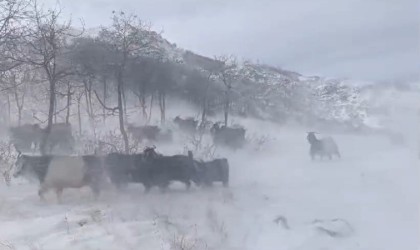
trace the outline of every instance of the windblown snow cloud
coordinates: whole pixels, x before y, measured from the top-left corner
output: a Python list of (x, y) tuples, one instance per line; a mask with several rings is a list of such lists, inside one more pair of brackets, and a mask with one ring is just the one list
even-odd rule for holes
[(307, 0), (232, 0), (228, 1), (216, 0), (94, 0), (75, 0), (71, 1), (62, 1), (66, 14), (72, 13), (73, 18), (83, 18), (89, 28), (109, 23), (111, 10), (133, 11), (143, 18), (152, 22), (155, 29), (163, 29), (166, 38), (184, 48), (209, 56), (233, 52), (241, 58), (258, 60), (308, 75), (318, 75), (380, 81), (410, 80), (417, 79), (420, 66), (419, 12), (420, 8), (417, 0), (347, 0), (337, 1), (321, 0), (317, 1)]

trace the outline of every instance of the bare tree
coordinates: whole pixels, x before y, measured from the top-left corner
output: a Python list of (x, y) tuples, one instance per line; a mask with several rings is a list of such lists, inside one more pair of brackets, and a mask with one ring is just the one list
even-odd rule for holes
[(152, 88), (153, 80), (158, 72), (156, 67), (157, 63), (156, 61), (149, 58), (141, 58), (130, 64), (129, 72), (129, 85), (128, 87), (131, 91), (138, 99), (144, 120), (147, 122), (149, 119), (149, 115), (147, 109), (147, 103), (146, 99), (149, 94), (152, 100)]
[(14, 51), (10, 49), (10, 44), (13, 44), (22, 36), (23, 28), (24, 27), (21, 22), (26, 19), (26, 8), (28, 7), (29, 1), (25, 0), (0, 0), (0, 63), (0, 71), (4, 72), (9, 70), (15, 67), (20, 65), (20, 62), (14, 60), (10, 60), (10, 57)]
[(84, 91), (78, 91), (76, 95), (77, 107), (77, 111), (78, 125), (79, 135), (83, 134), (82, 133), (82, 127), (81, 110), (81, 101), (84, 95)]
[[(124, 96), (127, 67), (131, 59), (141, 56), (151, 55), (155, 52), (151, 46), (152, 38), (153, 34), (150, 30), (150, 26), (144, 22), (135, 15), (122, 12), (113, 12), (112, 23), (111, 27), (102, 29), (99, 35), (99, 39), (108, 45), (107, 47), (109, 51), (114, 54), (114, 60), (110, 64), (114, 71), (117, 88), (117, 107), (108, 109), (113, 111), (118, 110), (120, 131), (123, 137), (125, 150), (128, 154), (129, 148), (128, 137), (124, 125)], [(102, 105), (104, 103), (100, 101)]]
[(66, 124), (70, 124), (70, 116), (71, 110), (72, 98), (74, 94), (74, 91), (72, 90), (72, 86), (70, 81), (67, 81), (67, 91), (66, 96), (67, 100), (66, 109), (66, 117), (65, 122)]
[(56, 92), (57, 84), (61, 82), (73, 73), (72, 67), (67, 61), (66, 53), (68, 53), (68, 40), (81, 35), (76, 33), (71, 27), (71, 20), (61, 22), (61, 9), (50, 9), (46, 11), (38, 5), (37, 0), (32, 0), (30, 6), (31, 10), (28, 15), (27, 27), (21, 42), (18, 46), (20, 52), (18, 56), (13, 58), (17, 61), (31, 65), (32, 67), (41, 69), (45, 76), (49, 86), (48, 121), (44, 137), (41, 144), (41, 153), (45, 154), (45, 145), (51, 130), (55, 113), (56, 101)]
[(224, 120), (225, 126), (228, 126), (228, 119), (231, 102), (231, 96), (232, 92), (233, 84), (238, 80), (239, 76), (237, 72), (237, 58), (231, 55), (227, 56), (223, 55), (214, 58), (221, 63), (221, 67), (218, 70), (217, 75), (220, 80), (225, 86), (224, 108)]

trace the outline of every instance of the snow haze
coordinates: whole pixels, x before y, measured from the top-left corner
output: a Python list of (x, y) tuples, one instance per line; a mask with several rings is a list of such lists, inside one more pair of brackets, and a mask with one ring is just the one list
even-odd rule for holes
[[(420, 113), (418, 1), (412, 0), (318, 0), (152, 0), (62, 0), (64, 17), (73, 16), (72, 32), (81, 17), (92, 32), (102, 25), (109, 29), (96, 37), (79, 37), (72, 43), (65, 42), (69, 35), (56, 33), (57, 25), (41, 25), (28, 29), (35, 37), (16, 51), (3, 49), (0, 54), (23, 53), (26, 64), (19, 63), (0, 76), (0, 246), (0, 250), (114, 249), (175, 250), (420, 250)], [(11, 179), (18, 158), (18, 147), (24, 147), (26, 154), (42, 154), (42, 146), (49, 146), (48, 156), (73, 155), (83, 164), (72, 187), (88, 184), (101, 190), (100, 196), (95, 198), (89, 187), (64, 189), (61, 204), (58, 197), (67, 174), (50, 183), (56, 190), (51, 189), (43, 202), (38, 195), (39, 179), (20, 176)], [(198, 166), (216, 166), (191, 161), (191, 150), (196, 161), (226, 158), (229, 163), (229, 185), (200, 186), (194, 183), (186, 190), (184, 183), (173, 181), (164, 193), (155, 187), (147, 194), (143, 185), (132, 182), (139, 177), (158, 185), (175, 178), (208, 181), (207, 172)], [(331, 137), (338, 146), (342, 158), (311, 159), (307, 134), (313, 130), (318, 138)], [(135, 163), (122, 154), (112, 165), (117, 173), (106, 172), (103, 156), (117, 152), (127, 154), (141, 153), (145, 147), (154, 145), (161, 156), (137, 155)], [(134, 21), (127, 15), (116, 12), (113, 26), (110, 19), (113, 10), (131, 12), (151, 22), (155, 31), (164, 30), (163, 36), (121, 23)], [(46, 158), (34, 165), (41, 183), (52, 169), (59, 169)], [(186, 133), (173, 119), (177, 116), (192, 118), (193, 129)], [(41, 50), (52, 48), (55, 53), (29, 54), (27, 60), (25, 49)], [(238, 55), (238, 63), (229, 57), (212, 60), (206, 57), (223, 54)], [(219, 144), (228, 144), (238, 138), (242, 148), (228, 149)], [(177, 164), (158, 158), (182, 153)], [(112, 174), (122, 177), (122, 187), (111, 181)], [(53, 61), (34, 63), (33, 59), (51, 57)], [(312, 142), (321, 151), (327, 151), (315, 138)], [(143, 125), (154, 126), (150, 138)], [(224, 182), (227, 174), (225, 163), (220, 174)], [(28, 39), (29, 35), (10, 39), (18, 41)], [(225, 120), (227, 128), (214, 126)], [(168, 176), (172, 170), (183, 177)], [(56, 0), (43, 0), (49, 7)]]
[[(332, 135), (340, 147), (342, 159), (311, 161), (308, 153), (309, 147), (305, 137), (307, 131), (313, 128), (294, 125), (279, 126), (269, 122), (233, 117), (232, 122), (241, 124), (247, 128), (249, 144), (246, 148), (235, 152), (222, 149), (215, 151), (215, 157), (228, 157), (230, 165), (230, 188), (224, 188), (217, 184), (212, 188), (206, 189), (195, 187), (188, 191), (176, 182), (168, 193), (162, 194), (156, 189), (146, 196), (141, 185), (132, 184), (123, 192), (115, 192), (112, 188), (104, 192), (98, 201), (94, 201), (89, 189), (64, 191), (63, 204), (58, 204), (53, 193), (47, 194), (47, 202), (40, 202), (37, 193), (38, 184), (15, 178), (10, 187), (0, 185), (0, 249), (139, 249), (186, 249), (269, 250), (273, 249), (304, 250), (338, 249), (349, 250), (393, 250), (397, 249), (416, 250), (419, 243), (419, 210), (418, 131), (415, 126), (419, 123), (415, 107), (418, 103), (418, 95), (392, 92), (389, 97), (382, 100), (396, 110), (388, 117), (404, 136), (404, 144), (394, 144), (387, 136), (331, 133), (321, 135)], [(159, 151), (165, 154), (180, 153), (189, 142), (188, 138), (181, 138), (177, 145), (158, 146)], [(179, 113), (192, 114), (197, 111), (184, 105), (169, 109), (169, 117)], [(116, 126), (109, 119), (104, 131)], [(262, 137), (267, 138), (261, 143), (255, 143)]]

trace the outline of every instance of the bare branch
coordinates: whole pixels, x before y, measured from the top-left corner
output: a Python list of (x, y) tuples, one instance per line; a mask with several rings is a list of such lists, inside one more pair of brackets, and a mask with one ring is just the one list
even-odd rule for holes
[(106, 106), (100, 98), (96, 91), (94, 91), (96, 97), (99, 102), (103, 108), (109, 111), (116, 112), (118, 111), (118, 107), (110, 108)]

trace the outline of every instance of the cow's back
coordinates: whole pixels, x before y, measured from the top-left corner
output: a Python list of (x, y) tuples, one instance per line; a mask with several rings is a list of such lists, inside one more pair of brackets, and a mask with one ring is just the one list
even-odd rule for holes
[(166, 156), (154, 159), (150, 162), (149, 160), (149, 167), (147, 168), (148, 176), (153, 182), (157, 182), (156, 185), (160, 182), (168, 182), (173, 180), (180, 181), (185, 181), (193, 179), (195, 172), (194, 161), (187, 156), (181, 155), (175, 155), (173, 156)]
[(335, 142), (332, 137), (326, 137), (322, 139), (322, 143), (323, 151), (326, 153), (332, 153), (336, 152), (338, 148), (336, 143)]

